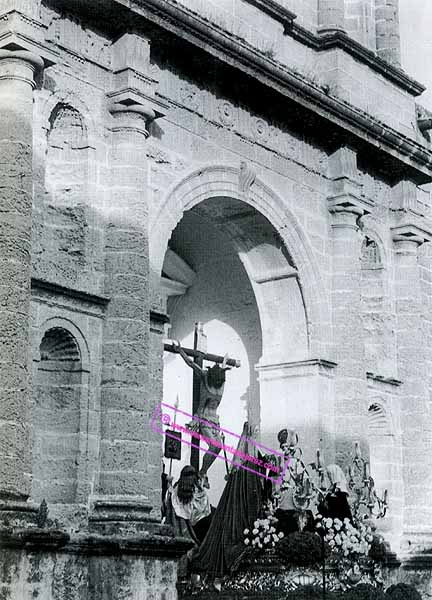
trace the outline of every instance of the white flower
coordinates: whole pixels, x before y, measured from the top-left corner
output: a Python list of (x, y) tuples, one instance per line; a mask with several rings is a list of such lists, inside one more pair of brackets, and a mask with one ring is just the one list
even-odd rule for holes
[(250, 534), (249, 533), (249, 529), (245, 529), (243, 533), (244, 533), (244, 535)]
[(335, 541), (334, 540), (330, 540), (329, 542), (329, 546), (332, 547), (336, 546), (335, 545)]
[(254, 523), (254, 527), (255, 529), (258, 528), (260, 523), (259, 520), (256, 520)]
[(250, 541), (247, 537), (244, 541), (245, 546), (246, 545), (249, 545)]
[(283, 532), (279, 532), (278, 536), (280, 540), (281, 539), (284, 537), (284, 533)]
[(267, 544), (270, 542), (270, 536), (266, 536), (264, 539), (264, 543)]
[(256, 528), (254, 529), (253, 529), (252, 533), (253, 535), (257, 535), (258, 533), (258, 529)]

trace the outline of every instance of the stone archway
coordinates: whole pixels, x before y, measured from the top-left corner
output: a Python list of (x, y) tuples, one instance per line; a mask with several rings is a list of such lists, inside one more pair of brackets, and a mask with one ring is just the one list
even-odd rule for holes
[[(298, 280), (305, 308), (308, 331), (309, 358), (328, 357), (331, 353), (331, 313), (328, 298), (314, 255), (307, 238), (297, 220), (281, 198), (268, 186), (257, 178), (247, 192), (242, 191), (239, 184), (240, 170), (231, 166), (219, 165), (204, 166), (192, 172), (167, 193), (161, 205), (154, 207), (150, 219), (150, 265), (154, 294), (158, 288), (158, 282), (161, 273), (168, 241), (174, 229), (184, 213), (208, 198), (228, 198), (245, 202), (263, 216), (273, 227), (292, 259), (292, 263), (298, 274)], [(265, 265), (265, 258), (261, 264)]]
[[(199, 214), (229, 238), (232, 250), (237, 256), (248, 278), (252, 297), (257, 306), (262, 334), (262, 353), (257, 365), (260, 390), (260, 426), (262, 443), (276, 447), (276, 432), (286, 425), (298, 429), (302, 440), (315, 451), (318, 446), (324, 447), (327, 456), (332, 455), (329, 449), (333, 415), (331, 364), (320, 360), (321, 352), (327, 353), (330, 343), (329, 312), (322, 282), (306, 237), (293, 216), (278, 196), (257, 178), (248, 190), (242, 190), (239, 184), (240, 171), (231, 167), (211, 166), (194, 172), (171, 191), (164, 202), (153, 214), (150, 225), (150, 260), (153, 290), (165, 308), (166, 281), (161, 286), (161, 275), (167, 267), (167, 249), (169, 240), (184, 216), (193, 212)], [(193, 277), (185, 267), (177, 283), (186, 287), (192, 285)], [(168, 294), (181, 295), (181, 290), (170, 277)]]

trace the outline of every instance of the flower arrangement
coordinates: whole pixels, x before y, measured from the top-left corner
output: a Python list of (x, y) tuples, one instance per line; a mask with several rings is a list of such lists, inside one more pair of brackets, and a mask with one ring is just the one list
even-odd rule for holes
[(253, 528), (244, 530), (244, 543), (245, 545), (257, 550), (263, 550), (273, 548), (284, 536), (283, 532), (277, 533), (275, 526), (279, 520), (274, 516), (275, 506), (270, 500), (267, 504), (265, 511), (265, 518), (254, 520)]
[(347, 517), (342, 521), (339, 519), (324, 518), (320, 515), (317, 515), (318, 521), (317, 527), (324, 536), (324, 540), (330, 549), (332, 553), (344, 558), (357, 559), (363, 556), (367, 557), (370, 550), (373, 539), (372, 530), (370, 526), (360, 520), (356, 520), (353, 525)]
[(253, 525), (253, 530), (245, 529), (244, 532), (245, 537), (244, 542), (245, 545), (250, 545), (252, 548), (262, 550), (272, 548), (282, 539), (284, 535), (282, 532), (276, 533), (275, 525), (277, 521), (276, 517), (270, 515), (265, 518), (256, 520)]

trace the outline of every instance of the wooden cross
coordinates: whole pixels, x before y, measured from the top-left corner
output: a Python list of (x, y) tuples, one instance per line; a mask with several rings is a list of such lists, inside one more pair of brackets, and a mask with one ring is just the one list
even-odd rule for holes
[[(221, 364), (224, 360), (223, 356), (206, 353), (206, 343), (207, 339), (204, 333), (202, 323), (196, 322), (194, 332), (194, 345), (193, 349), (183, 348), (184, 353), (192, 358), (197, 365), (202, 368), (204, 360), (210, 361), (217, 364)], [(193, 395), (192, 412), (194, 416), (198, 410), (200, 399), (201, 378), (195, 370), (193, 372)], [(191, 447), (191, 465), (199, 472), (199, 437), (194, 440), (197, 447)], [(177, 347), (174, 341), (170, 340), (164, 340), (164, 351), (174, 353), (178, 353)], [(227, 358), (226, 365), (233, 367), (240, 367), (240, 361), (235, 359)]]

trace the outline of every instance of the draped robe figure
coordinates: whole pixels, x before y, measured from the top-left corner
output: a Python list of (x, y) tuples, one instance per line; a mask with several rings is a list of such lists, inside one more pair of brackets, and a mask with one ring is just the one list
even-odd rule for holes
[[(228, 476), (227, 482), (214, 515), (209, 529), (205, 538), (198, 551), (193, 558), (191, 568), (193, 573), (205, 573), (211, 578), (220, 578), (229, 573), (234, 564), (244, 550), (244, 530), (259, 517), (263, 504), (263, 479), (257, 472), (257, 465), (250, 464), (254, 472), (238, 467), (233, 467)], [(242, 434), (242, 438), (237, 449), (246, 455), (255, 456), (255, 446), (247, 441), (251, 436), (251, 431), (249, 425), (245, 423)], [(241, 460), (242, 465), (248, 466), (247, 460)]]

